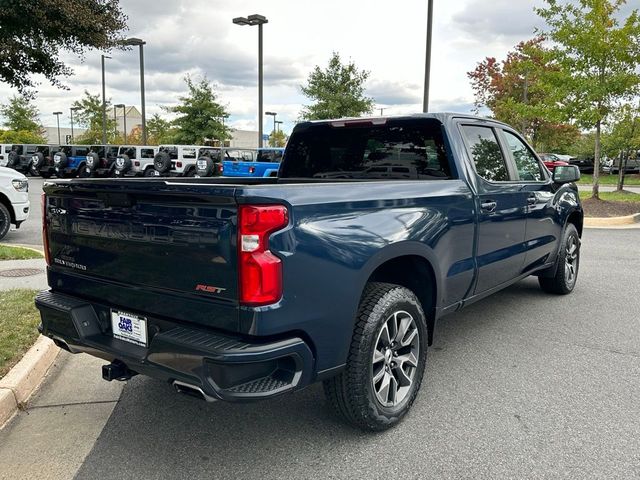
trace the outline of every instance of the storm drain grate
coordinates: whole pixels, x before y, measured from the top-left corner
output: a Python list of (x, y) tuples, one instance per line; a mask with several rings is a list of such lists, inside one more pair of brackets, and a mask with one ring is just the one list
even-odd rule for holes
[(38, 275), (44, 273), (44, 269), (32, 268), (21, 268), (17, 269), (12, 269), (0, 271), (0, 277), (22, 277), (33, 276)]

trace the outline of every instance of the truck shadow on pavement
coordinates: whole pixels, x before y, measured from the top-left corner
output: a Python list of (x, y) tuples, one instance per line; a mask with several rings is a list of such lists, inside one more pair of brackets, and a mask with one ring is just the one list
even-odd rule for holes
[(469, 344), (486, 349), (487, 331), (498, 329), (508, 331), (514, 316), (527, 314), (521, 303), (530, 300), (544, 304), (539, 297), (549, 298), (539, 291), (536, 279), (527, 279), (463, 311), (445, 318), (438, 324), (434, 346), (429, 351), (429, 359), (422, 390), (408, 418), (396, 428), (379, 434), (370, 434), (356, 430), (342, 423), (331, 411), (324, 398), (321, 385), (314, 385), (297, 393), (258, 403), (240, 404), (210, 403), (176, 394), (168, 384), (142, 376), (134, 377), (125, 387), (119, 401), (93, 449), (75, 478), (259, 478), (309, 478), (312, 471), (325, 472), (336, 469), (336, 463), (345, 464), (357, 458), (361, 449), (372, 448), (373, 444), (389, 444), (388, 455), (392, 456), (399, 443), (411, 442), (406, 431), (423, 429), (433, 421), (439, 407), (436, 403), (446, 401), (448, 394), (455, 395), (455, 391), (447, 392), (447, 382), (438, 379), (459, 354), (462, 346)]

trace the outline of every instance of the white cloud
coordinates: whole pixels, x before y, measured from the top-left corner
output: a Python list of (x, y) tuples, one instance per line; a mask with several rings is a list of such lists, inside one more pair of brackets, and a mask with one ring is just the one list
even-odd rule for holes
[[(332, 51), (338, 51), (344, 59), (351, 59), (361, 68), (371, 72), (367, 93), (390, 114), (410, 113), (421, 110), (426, 26), (426, 1), (410, 0), (393, 3), (381, 0), (338, 1), (280, 0), (268, 3), (257, 0), (238, 0), (231, 2), (216, 0), (122, 0), (121, 4), (129, 19), (129, 35), (145, 39), (145, 83), (148, 115), (159, 112), (161, 106), (174, 104), (185, 89), (183, 78), (186, 73), (205, 75), (217, 85), (221, 102), (227, 104), (231, 113), (230, 123), (236, 128), (255, 128), (257, 109), (257, 27), (238, 27), (230, 22), (233, 17), (261, 13), (270, 20), (264, 27), (265, 111), (275, 110), (287, 131), (294, 125), (301, 107), (307, 102), (298, 88), (315, 65), (326, 65)], [(538, 19), (533, 12), (533, 2), (520, 0), (498, 0), (491, 2), (460, 0), (455, 2), (435, 2), (431, 94), (432, 109), (469, 111), (473, 100), (466, 73), (485, 56), (502, 57), (517, 41), (527, 38)], [(59, 90), (42, 81), (37, 101), (44, 124), (52, 124), (54, 118), (50, 112), (61, 110), (66, 112), (73, 101), (81, 97), (85, 89), (97, 95), (101, 91), (100, 52), (89, 52), (84, 62), (65, 54), (76, 74), (66, 80), (70, 90)], [(114, 51), (106, 62), (107, 96), (115, 102), (140, 105), (138, 47), (127, 51)], [(4, 102), (15, 91), (0, 83), (0, 102)], [(265, 118), (265, 132), (272, 129), (272, 118)]]

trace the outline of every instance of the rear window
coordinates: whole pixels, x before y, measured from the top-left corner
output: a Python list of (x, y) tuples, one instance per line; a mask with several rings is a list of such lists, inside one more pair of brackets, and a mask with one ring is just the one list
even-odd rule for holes
[(432, 119), (419, 119), (417, 120), (390, 120), (382, 125), (332, 126), (331, 124), (318, 124), (300, 128), (294, 133), (289, 141), (286, 152), (286, 159), (281, 168), (280, 178), (370, 179), (433, 180), (452, 178), (451, 168), (444, 144), (441, 123)]
[(278, 163), (282, 161), (283, 152), (279, 150), (267, 150), (265, 151), (258, 151), (257, 156), (257, 161), (260, 162)]

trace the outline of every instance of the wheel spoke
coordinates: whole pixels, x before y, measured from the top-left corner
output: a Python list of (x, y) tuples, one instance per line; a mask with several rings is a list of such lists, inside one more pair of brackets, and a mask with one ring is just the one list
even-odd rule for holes
[(409, 316), (401, 318), (397, 334), (394, 340), (398, 344), (403, 344), (403, 340), (409, 328), (413, 324), (413, 319)]
[(382, 328), (379, 339), (383, 344), (384, 346), (388, 346), (391, 344), (391, 340), (390, 333), (388, 327), (388, 321)]
[(414, 352), (410, 352), (410, 353), (402, 355), (400, 355), (396, 357), (396, 361), (402, 366), (402, 365), (407, 364), (413, 367), (417, 367), (417, 359), (413, 353)]
[(388, 372), (384, 371), (382, 381), (378, 393), (380, 400), (384, 403), (389, 403), (389, 396), (390, 382), (391, 376)]
[(373, 363), (374, 365), (380, 362), (380, 361), (384, 361), (385, 357), (383, 353), (379, 350), (377, 348), (374, 350), (373, 359)]
[(417, 336), (418, 332), (416, 328), (414, 328), (408, 335), (401, 344), (401, 346), (405, 347), (411, 344), (416, 336)]
[(398, 394), (397, 396), (398, 390), (398, 382), (394, 376), (390, 374), (389, 377), (389, 392), (390, 396), (388, 401), (391, 403), (395, 403), (397, 402)]
[(385, 368), (384, 366), (380, 368), (380, 369), (373, 377), (373, 381), (374, 385), (378, 383), (386, 373)]

